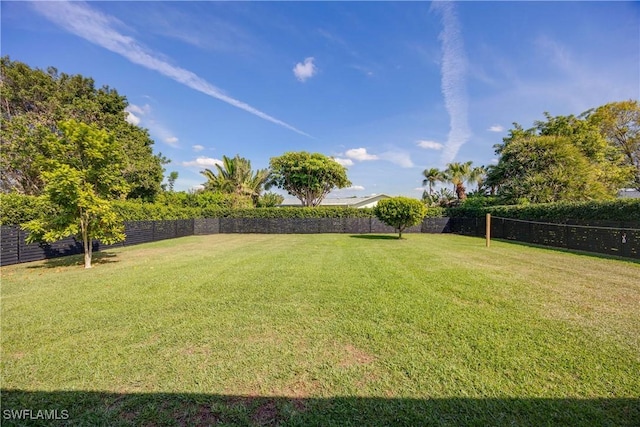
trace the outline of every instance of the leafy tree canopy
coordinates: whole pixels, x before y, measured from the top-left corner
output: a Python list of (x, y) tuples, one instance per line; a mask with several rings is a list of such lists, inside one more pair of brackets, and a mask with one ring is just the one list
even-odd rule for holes
[(420, 223), (428, 212), (424, 204), (418, 200), (406, 197), (394, 197), (380, 200), (374, 208), (374, 214), (379, 220), (392, 227), (398, 232), (398, 239), (402, 239), (402, 233), (406, 228)]
[(43, 166), (44, 198), (56, 210), (54, 215), (44, 212), (39, 217), (25, 224), (24, 228), (30, 232), (28, 242), (41, 241), (52, 242), (73, 235), (80, 236), (83, 242), (85, 257), (85, 268), (91, 268), (92, 240), (96, 239), (106, 243), (114, 243), (124, 239), (124, 225), (113, 209), (111, 202), (115, 199), (124, 197), (129, 188), (120, 171), (123, 160), (122, 147), (118, 140), (104, 130), (73, 120), (69, 120), (58, 125), (61, 136), (50, 135), (44, 142), (51, 157), (40, 160)]
[(609, 103), (585, 114), (589, 123), (597, 127), (606, 140), (623, 154), (626, 164), (633, 168), (633, 185), (640, 192), (640, 103), (636, 100)]
[(300, 200), (303, 206), (313, 207), (318, 206), (327, 195), (335, 188), (344, 188), (352, 184), (347, 177), (346, 168), (331, 158), (319, 153), (297, 152), (289, 152), (278, 157), (274, 157), (270, 159), (271, 177), (268, 186), (275, 186), (286, 191)]
[(0, 146), (3, 154), (0, 163), (3, 172), (0, 181), (0, 191), (5, 192), (15, 192), (32, 195), (43, 194), (45, 182), (41, 165), (33, 159), (49, 157), (47, 140), (50, 135), (59, 132), (58, 123), (72, 119), (108, 130), (110, 134), (120, 142), (124, 155), (119, 167), (120, 172), (129, 184), (128, 198), (153, 199), (160, 190), (163, 177), (163, 166), (167, 161), (161, 154), (153, 155), (153, 142), (147, 131), (127, 122), (125, 109), (128, 105), (126, 98), (107, 86), (96, 89), (92, 78), (62, 73), (52, 67), (46, 70), (34, 69), (23, 63), (11, 60), (6, 56), (0, 59), (1, 74), (0, 83), (0, 111), (2, 115), (2, 123), (0, 129)]
[(517, 123), (502, 143), (495, 146), (499, 159), (498, 163), (488, 169), (485, 185), (497, 189), (497, 194), (501, 201), (506, 204), (555, 202), (560, 201), (580, 201), (615, 198), (618, 190), (629, 182), (632, 176), (630, 167), (625, 161), (623, 154), (618, 148), (609, 143), (595, 123), (585, 119), (585, 114), (578, 117), (572, 116), (555, 116), (545, 113), (546, 120), (535, 122), (533, 128), (525, 130)]

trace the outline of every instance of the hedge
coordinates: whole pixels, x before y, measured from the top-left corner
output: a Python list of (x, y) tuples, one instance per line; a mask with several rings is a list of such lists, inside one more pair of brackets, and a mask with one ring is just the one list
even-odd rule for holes
[[(274, 208), (230, 209), (225, 200), (213, 197), (207, 205), (204, 199), (200, 200), (201, 206), (183, 206), (179, 197), (155, 203), (147, 203), (136, 200), (116, 201), (113, 206), (125, 221), (231, 217), (236, 218), (366, 218), (374, 217), (372, 208), (360, 209), (340, 207), (322, 207), (312, 208), (292, 207)], [(427, 209), (427, 218), (448, 216), (453, 217), (482, 217), (489, 213), (498, 217), (555, 222), (574, 220), (640, 221), (640, 199), (618, 199), (611, 201), (601, 201), (501, 206), (481, 206), (477, 204), (445, 209), (437, 207)], [(12, 224), (21, 224), (37, 217), (41, 211), (54, 216), (56, 211), (40, 197), (13, 194), (0, 194), (0, 223), (5, 225)]]
[(464, 206), (447, 209), (446, 216), (454, 217), (484, 217), (488, 212), (493, 216), (526, 220), (533, 220), (553, 222), (563, 222), (573, 220), (625, 221), (640, 221), (640, 199), (617, 199), (610, 201), (565, 202), (542, 204), (495, 206), (482, 207), (476, 206)]
[(38, 217), (41, 212), (45, 212), (48, 215), (55, 215), (55, 210), (41, 197), (29, 196), (13, 193), (8, 194), (0, 194), (0, 224), (7, 225), (20, 224), (29, 221)]
[[(342, 207), (323, 207), (309, 208), (297, 207), (234, 209), (230, 208), (227, 200), (214, 195), (209, 198), (205, 197), (181, 197), (177, 194), (170, 197), (161, 198), (161, 202), (151, 203), (134, 200), (113, 201), (114, 209), (125, 221), (188, 219), (193, 218), (344, 218), (368, 218), (373, 217), (373, 210), (369, 208), (361, 209)], [(37, 217), (39, 212), (46, 211), (54, 215), (54, 209), (46, 204), (42, 197), (28, 196), (17, 194), (0, 194), (0, 223), (5, 225), (12, 224), (21, 224)], [(443, 208), (428, 208), (426, 217), (442, 217), (444, 212)]]

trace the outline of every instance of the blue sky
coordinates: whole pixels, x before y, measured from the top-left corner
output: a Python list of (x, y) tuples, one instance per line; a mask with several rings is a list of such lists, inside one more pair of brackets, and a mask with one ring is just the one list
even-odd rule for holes
[(431, 167), (443, 168), (448, 162), (472, 160), (475, 166), (495, 163), (493, 145), (500, 142), (515, 121), (529, 127), (547, 111), (554, 115), (576, 114), (609, 102), (640, 98), (640, 2), (304, 2), (17, 2), (1, 1), (1, 52), (38, 69), (54, 66), (60, 71), (94, 78), (97, 86), (115, 87), (130, 102), (130, 120), (150, 130), (156, 149), (171, 160), (166, 172), (179, 171), (176, 189), (185, 191), (204, 182), (200, 169), (211, 168), (224, 155), (250, 158), (253, 168), (268, 167), (269, 158), (291, 151), (322, 152), (347, 166), (352, 188), (332, 192), (332, 197), (362, 196), (377, 193), (421, 197), (421, 171)]

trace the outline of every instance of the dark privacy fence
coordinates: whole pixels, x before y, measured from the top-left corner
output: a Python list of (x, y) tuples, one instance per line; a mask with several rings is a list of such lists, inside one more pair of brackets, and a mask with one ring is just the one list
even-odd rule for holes
[[(568, 221), (564, 223), (550, 223), (491, 217), (491, 238), (510, 240), (547, 246), (605, 254), (631, 258), (640, 259), (640, 223), (634, 222), (606, 221)], [(459, 234), (480, 237), (485, 237), (486, 223), (486, 218), (451, 218), (449, 226), (452, 232)]]
[[(260, 233), (271, 234), (350, 233), (354, 234), (375, 233), (394, 233), (393, 228), (385, 225), (375, 218), (211, 218), (181, 220), (125, 222), (126, 241), (112, 245), (104, 245), (98, 242), (93, 243), (94, 252), (104, 249), (193, 235), (237, 233)], [(571, 224), (551, 224), (496, 218), (492, 218), (491, 236), (495, 238), (620, 256), (640, 259), (640, 224), (634, 223), (606, 222)], [(15, 226), (1, 226), (1, 237), (0, 266), (83, 253), (82, 243), (73, 238), (68, 238), (49, 244), (25, 244), (26, 233)], [(485, 218), (427, 218), (421, 224), (407, 229), (404, 233), (453, 233), (481, 237), (485, 236)]]
[[(0, 244), (0, 265), (2, 266), (70, 255), (83, 253), (83, 245), (81, 240), (70, 237), (49, 244), (33, 243), (28, 245), (25, 241), (28, 233), (15, 226), (2, 226), (0, 231), (1, 235)], [(97, 241), (93, 241), (93, 250), (97, 251), (108, 248), (156, 241), (160, 240), (192, 235), (194, 234), (194, 219), (189, 220), (146, 221), (125, 222), (126, 241), (111, 245), (104, 245)]]
[[(394, 233), (393, 228), (385, 225), (375, 218), (289, 218), (285, 219), (271, 218), (211, 218), (199, 219), (125, 222), (126, 241), (111, 245), (104, 245), (97, 241), (93, 242), (93, 251), (115, 247), (125, 246), (186, 236), (225, 233), (309, 234), (314, 233)], [(27, 233), (16, 226), (1, 226), (1, 237), (0, 266), (84, 253), (82, 242), (71, 237), (49, 244), (33, 243), (28, 245), (25, 241)], [(448, 218), (428, 218), (420, 225), (409, 228), (404, 232), (415, 233), (440, 233), (449, 232)]]

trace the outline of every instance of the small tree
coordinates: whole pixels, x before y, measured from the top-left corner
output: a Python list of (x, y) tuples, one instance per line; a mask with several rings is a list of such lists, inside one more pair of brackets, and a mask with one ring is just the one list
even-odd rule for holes
[(281, 156), (270, 158), (271, 178), (266, 187), (276, 186), (286, 191), (300, 200), (303, 206), (314, 207), (319, 205), (329, 192), (336, 188), (344, 188), (352, 184), (347, 178), (345, 167), (334, 160), (320, 153), (297, 152), (288, 152)]
[(421, 222), (425, 216), (427, 212), (425, 205), (418, 200), (406, 197), (395, 197), (386, 199), (380, 200), (374, 209), (374, 213), (379, 220), (390, 226), (394, 227), (398, 233), (398, 239), (402, 239), (402, 233), (406, 228), (417, 224)]
[(44, 198), (57, 210), (55, 215), (42, 214), (39, 218), (26, 223), (23, 227), (30, 232), (27, 242), (43, 241), (51, 242), (73, 235), (78, 235), (83, 240), (85, 268), (91, 268), (92, 250), (92, 240), (96, 239), (109, 244), (125, 239), (123, 223), (111, 206), (111, 200), (125, 196), (128, 190), (120, 168), (123, 157), (121, 144), (111, 135), (95, 126), (70, 120), (59, 123), (60, 137), (52, 135), (47, 142), (50, 157), (39, 161), (43, 169), (42, 178), (44, 182)]

